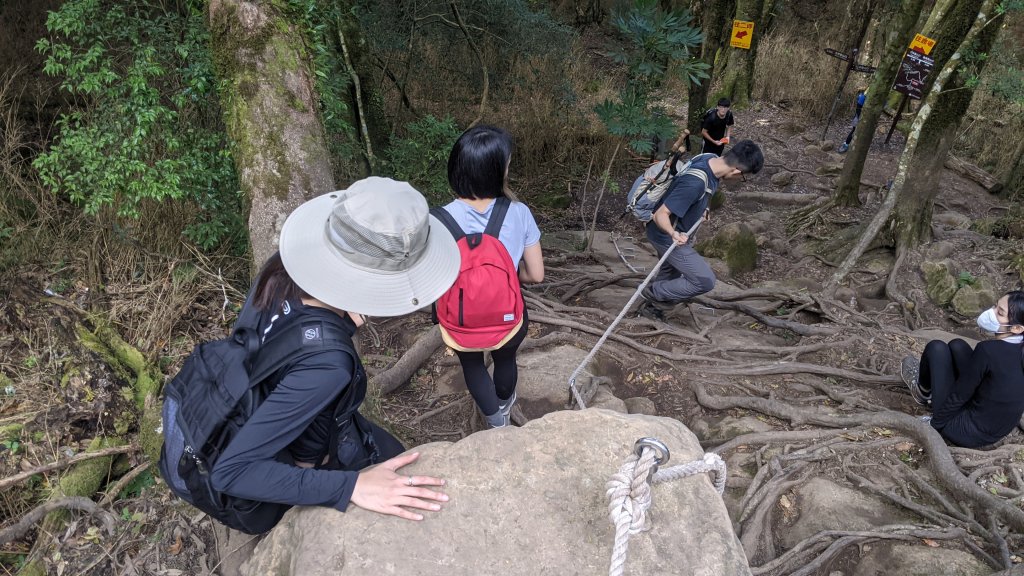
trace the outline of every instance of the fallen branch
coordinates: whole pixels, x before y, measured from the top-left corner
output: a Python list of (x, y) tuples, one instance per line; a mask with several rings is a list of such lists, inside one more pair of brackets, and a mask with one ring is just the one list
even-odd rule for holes
[(12, 485), (30, 478), (35, 475), (66, 468), (83, 461), (101, 457), (123, 454), (136, 451), (138, 447), (134, 445), (127, 445), (123, 446), (117, 446), (103, 449), (93, 452), (85, 452), (65, 460), (60, 460), (36, 467), (31, 469), (0, 480), (0, 489), (4, 489)]
[(422, 334), (419, 338), (399, 359), (393, 366), (371, 379), (369, 386), (374, 389), (378, 389), (381, 394), (389, 394), (407, 383), (412, 376), (422, 365), (430, 357), (444, 344), (438, 326), (432, 326), (429, 330)]
[(47, 502), (35, 508), (26, 514), (16, 523), (0, 531), (0, 547), (23, 536), (37, 523), (52, 511), (63, 509), (79, 510), (98, 516), (103, 523), (108, 534), (113, 535), (115, 526), (115, 517), (97, 504), (85, 497), (68, 497)]
[(731, 195), (731, 198), (740, 201), (744, 200), (766, 202), (782, 204), (792, 204), (805, 205), (812, 204), (821, 198), (813, 194), (782, 193), (770, 192), (739, 192)]
[(104, 497), (99, 502), (100, 506), (105, 506), (111, 503), (126, 486), (149, 468), (151, 463), (146, 462), (137, 466), (120, 478), (116, 483), (106, 490)]

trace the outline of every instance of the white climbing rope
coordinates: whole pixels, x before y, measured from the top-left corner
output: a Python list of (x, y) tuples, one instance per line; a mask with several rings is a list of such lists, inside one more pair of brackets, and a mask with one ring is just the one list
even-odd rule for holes
[[(658, 262), (647, 275), (618, 315), (611, 323), (581, 363), (570, 376), (568, 382), (571, 393), (581, 410), (587, 407), (576, 385), (576, 378), (593, 359), (599, 349), (604, 343), (640, 296), (643, 290), (657, 273), (668, 257), (678, 245), (673, 241)], [(689, 230), (686, 234), (688, 237), (692, 236), (704, 220), (701, 217)]]
[(707, 452), (702, 459), (678, 465), (665, 469), (659, 469), (659, 465), (669, 461), (669, 451), (664, 444), (653, 438), (641, 438), (636, 444), (636, 451), (628, 457), (618, 471), (606, 484), (606, 493), (609, 499), (609, 517), (615, 528), (615, 538), (608, 576), (622, 576), (624, 569), (630, 536), (650, 529), (650, 522), (646, 514), (652, 502), (651, 485), (713, 471), (713, 484), (719, 495), (724, 492), (726, 477), (726, 465), (719, 455)]

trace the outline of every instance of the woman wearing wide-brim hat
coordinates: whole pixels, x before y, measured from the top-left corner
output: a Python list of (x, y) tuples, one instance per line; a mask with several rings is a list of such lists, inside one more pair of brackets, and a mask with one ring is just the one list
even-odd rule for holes
[[(459, 251), (450, 234), (429, 214), (425, 198), (407, 183), (372, 176), (351, 185), (348, 189), (320, 196), (301, 205), (287, 219), (281, 233), (280, 252), (269, 259), (257, 279), (252, 303), (262, 312), (259, 330), (270, 335), (276, 324), (303, 322), (302, 327), (328, 320), (352, 337), (366, 316), (399, 316), (429, 305), (450, 287), (459, 271)], [(432, 488), (445, 485), (442, 478), (400, 474), (400, 469), (418, 459), (418, 453), (399, 455), (405, 450), (395, 438), (357, 413), (366, 392), (366, 377), (357, 355), (336, 349), (322, 349), (287, 366), (271, 392), (228, 445), (212, 469), (214, 488), (230, 495), (262, 502), (327, 506), (345, 511), (350, 502), (362, 508), (413, 520), (423, 519), (420, 510), (438, 510), (448, 496)], [(342, 422), (335, 446), (328, 440), (335, 422)]]

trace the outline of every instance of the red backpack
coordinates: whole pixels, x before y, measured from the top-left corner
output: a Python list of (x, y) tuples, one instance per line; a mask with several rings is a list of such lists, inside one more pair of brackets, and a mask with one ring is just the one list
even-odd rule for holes
[(460, 251), (461, 261), (460, 272), (454, 284), (434, 305), (434, 314), (444, 340), (449, 347), (461, 351), (485, 351), (500, 348), (517, 333), (522, 324), (524, 307), (517, 270), (506, 248), (499, 240), (499, 233), (511, 202), (507, 197), (498, 197), (484, 232), (467, 235), (451, 215), (442, 207), (433, 208), (430, 213), (445, 225), (455, 238)]

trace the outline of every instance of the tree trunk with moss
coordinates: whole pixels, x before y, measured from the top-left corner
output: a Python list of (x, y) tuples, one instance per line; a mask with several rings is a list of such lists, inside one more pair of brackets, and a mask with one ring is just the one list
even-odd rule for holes
[(902, 60), (903, 55), (913, 36), (913, 29), (922, 9), (923, 0), (904, 0), (895, 24), (890, 31), (883, 57), (872, 79), (868, 92), (868, 97), (863, 107), (855, 136), (844, 162), (834, 197), (835, 202), (840, 205), (849, 206), (860, 205), (859, 195), (860, 181), (865, 161), (894, 78)]
[[(956, 138), (958, 128), (970, 105), (975, 90), (967, 84), (971, 79), (980, 75), (988, 58), (962, 63), (944, 84), (926, 122), (922, 125), (918, 143), (910, 162), (905, 190), (896, 204), (894, 216), (894, 232), (898, 247), (912, 248), (931, 239), (931, 222), (935, 199), (939, 189), (938, 183), (947, 156)], [(940, 25), (938, 36), (946, 46), (945, 54), (937, 54), (947, 63), (952, 56), (962, 60), (965, 56), (959, 49), (953, 50), (950, 46), (958, 46), (977, 17), (981, 1), (960, 1)], [(996, 15), (978, 35), (968, 51), (974, 54), (989, 54), (998, 33), (1002, 15)], [(935, 55), (940, 46), (937, 41)]]
[(211, 0), (209, 6), (212, 53), (221, 87), (220, 98), (242, 191), (250, 200), (249, 230), (254, 266), (258, 267), (274, 252), (281, 227), (287, 215), (304, 201), (334, 189), (330, 157), (318, 110), (316, 93), (302, 31), (278, 11), (270, 1)]
[(750, 21), (754, 22), (754, 28), (749, 49), (726, 47), (727, 61), (722, 73), (721, 87), (711, 100), (715, 101), (723, 97), (730, 98), (734, 107), (741, 108), (745, 107), (749, 104), (752, 94), (755, 64), (759, 39), (763, 33), (762, 27), (762, 17), (764, 5), (764, 0), (736, 0), (735, 20)]
[(709, 77), (698, 83), (690, 83), (688, 87), (688, 127), (692, 134), (699, 134), (703, 115), (708, 106), (708, 97), (717, 55), (722, 47), (725, 34), (724, 24), (732, 10), (732, 0), (712, 0), (706, 4), (700, 1), (691, 2), (691, 11), (701, 23), (703, 38), (700, 60), (709, 66), (708, 71)]

